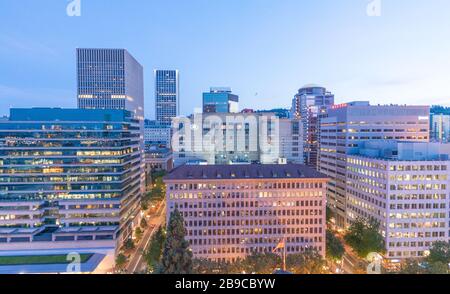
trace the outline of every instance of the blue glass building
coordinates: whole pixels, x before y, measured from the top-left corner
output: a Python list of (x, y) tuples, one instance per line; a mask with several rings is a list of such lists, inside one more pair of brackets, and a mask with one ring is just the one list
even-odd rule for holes
[(203, 93), (203, 113), (235, 113), (239, 112), (238, 104), (239, 100), (239, 96), (232, 94), (231, 88), (211, 88), (209, 93)]
[(0, 247), (18, 243), (27, 243), (31, 247), (37, 242), (67, 242), (67, 247), (74, 248), (74, 241), (103, 241), (108, 240), (118, 245), (131, 235), (133, 221), (137, 218), (141, 195), (141, 162), (139, 122), (131, 112), (123, 110), (94, 110), (47, 108), (34, 108), (30, 109), (11, 109), (9, 120), (0, 120)]

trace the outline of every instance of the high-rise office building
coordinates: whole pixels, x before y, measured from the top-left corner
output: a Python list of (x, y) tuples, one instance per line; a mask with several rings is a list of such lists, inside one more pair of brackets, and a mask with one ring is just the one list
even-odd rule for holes
[(231, 88), (223, 87), (212, 87), (208, 93), (203, 93), (203, 113), (235, 113), (239, 112), (239, 96), (232, 94)]
[(15, 251), (26, 250), (30, 254), (44, 250), (64, 250), (106, 248), (118, 249), (124, 240), (130, 237), (139, 212), (141, 193), (141, 162), (139, 122), (131, 112), (123, 110), (35, 108), (31, 109), (11, 109), (10, 119), (0, 122), (0, 251)]
[(401, 142), (391, 141), (374, 141), (363, 144), (355, 154), (348, 155), (347, 164), (347, 203), (346, 212), (349, 222), (359, 218), (377, 220), (380, 224), (380, 232), (385, 240), (386, 251), (385, 257), (393, 262), (404, 259), (425, 257), (435, 241), (449, 241), (449, 211), (448, 207), (450, 191), (450, 144)]
[(167, 215), (168, 221), (171, 213), (177, 208), (184, 218), (187, 232), (187, 238), (195, 258), (226, 262), (232, 262), (255, 253), (271, 253), (280, 242), (284, 240), (287, 254), (301, 253), (308, 249), (314, 249), (325, 257), (325, 241), (326, 225), (325, 210), (327, 177), (303, 165), (290, 164), (286, 165), (225, 165), (203, 166), (184, 165), (174, 170), (164, 179), (167, 189)]
[(372, 106), (367, 102), (352, 102), (350, 103), (331, 106), (320, 116), (320, 126), (319, 171), (325, 174), (331, 179), (328, 188), (328, 204), (334, 213), (336, 224), (342, 227), (347, 225), (346, 217), (347, 181), (347, 165), (348, 155), (355, 154), (362, 143), (373, 140), (391, 140), (406, 141), (429, 142), (429, 106), (399, 106), (395, 105), (379, 106)]
[(155, 84), (156, 120), (158, 124), (164, 125), (171, 126), (172, 119), (178, 116), (180, 111), (180, 100), (179, 77), (179, 70), (155, 70), (154, 72)]
[(321, 110), (334, 104), (334, 95), (326, 90), (326, 88), (315, 85), (306, 85), (298, 91), (294, 98), (291, 113), (292, 117), (296, 118), (301, 120), (304, 128), (304, 150), (305, 164), (314, 168), (317, 168), (317, 163), (319, 132), (319, 117)]
[(123, 49), (85, 49), (79, 48), (77, 51), (77, 82), (78, 108), (85, 109), (123, 109), (132, 112), (141, 122), (143, 127), (144, 115), (144, 99), (143, 68), (127, 50)]

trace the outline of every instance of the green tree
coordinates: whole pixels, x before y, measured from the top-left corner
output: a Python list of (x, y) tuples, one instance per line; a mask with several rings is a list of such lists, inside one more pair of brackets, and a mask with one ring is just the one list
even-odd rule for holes
[(326, 219), (327, 223), (331, 222), (332, 218), (334, 218), (334, 214), (332, 210), (327, 206), (326, 209)]
[(140, 222), (140, 226), (144, 231), (148, 226), (148, 224), (146, 219), (144, 218), (146, 217), (143, 217)]
[(427, 273), (430, 274), (434, 275), (435, 274), (448, 274), (449, 272), (449, 268), (448, 263), (444, 263), (440, 261), (435, 262), (431, 263), (430, 263), (428, 267), (427, 268)]
[(440, 241), (439, 241), (434, 243), (432, 247), (430, 249), (430, 253), (428, 257), (426, 259), (429, 263), (433, 263), (440, 262), (445, 264), (449, 264), (450, 262), (450, 245), (448, 242)]
[(140, 227), (137, 227), (135, 231), (135, 235), (138, 240), (140, 240), (142, 238), (143, 234), (143, 233)]
[(425, 268), (422, 266), (420, 264), (418, 260), (411, 259), (407, 259), (401, 264), (401, 268), (400, 269), (399, 274), (407, 274), (412, 275), (421, 274), (425, 274)]
[(227, 274), (231, 273), (230, 270), (231, 267), (229, 263), (219, 262), (215, 262), (210, 260), (204, 259), (194, 259), (193, 262), (193, 272), (196, 274)]
[(322, 257), (317, 251), (312, 249), (309, 249), (302, 253), (289, 255), (287, 257), (287, 269), (292, 272), (296, 274), (321, 274), (325, 273), (324, 266), (325, 268), (326, 262)]
[(120, 270), (124, 268), (127, 262), (127, 258), (123, 253), (119, 253), (121, 254), (117, 255), (115, 262), (116, 266), (116, 268), (120, 269)]
[(326, 251), (327, 257), (333, 260), (338, 261), (336, 260), (341, 260), (345, 252), (344, 246), (339, 238), (337, 238), (333, 232), (329, 230), (327, 230), (326, 235)]
[(248, 256), (240, 262), (240, 272), (244, 271), (247, 273), (268, 274), (273, 273), (276, 269), (280, 267), (282, 263), (281, 257), (279, 255), (272, 253), (254, 253)]
[(350, 227), (347, 233), (344, 238), (348, 245), (352, 247), (355, 252), (362, 258), (366, 258), (368, 254), (372, 252), (383, 253), (385, 249), (384, 246), (384, 240), (382, 236), (379, 232), (379, 224), (376, 220), (370, 219), (368, 222), (360, 218), (355, 221)]
[(165, 241), (165, 234), (162, 228), (159, 228), (157, 232), (153, 235), (150, 241), (150, 244), (147, 250), (145, 251), (144, 256), (146, 260), (149, 270), (152, 272), (156, 271), (158, 267), (158, 265), (161, 259), (163, 246)]
[(131, 250), (135, 248), (135, 246), (134, 241), (130, 238), (126, 240), (123, 246), (125, 250)]
[(167, 238), (165, 242), (161, 263), (160, 270), (162, 274), (190, 274), (193, 272), (192, 253), (189, 248), (189, 243), (185, 240), (186, 230), (184, 224), (184, 220), (177, 208), (170, 216), (167, 232)]

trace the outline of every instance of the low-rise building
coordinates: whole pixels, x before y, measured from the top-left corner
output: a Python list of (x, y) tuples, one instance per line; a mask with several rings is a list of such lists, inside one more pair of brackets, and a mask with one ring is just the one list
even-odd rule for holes
[(157, 123), (156, 121), (146, 120), (144, 128), (144, 139), (145, 147), (146, 151), (147, 151), (154, 147), (159, 148), (171, 148), (171, 129), (170, 125), (166, 125)]
[(281, 241), (285, 240), (287, 254), (300, 253), (307, 249), (315, 249), (325, 257), (326, 208), (325, 210), (327, 177), (314, 170), (302, 165), (287, 164), (285, 165), (216, 165), (212, 166), (184, 165), (173, 170), (164, 180), (167, 187), (167, 215), (168, 221), (171, 213), (177, 208), (184, 218), (187, 235), (194, 257), (218, 261), (234, 261), (255, 252), (260, 253), (270, 253)]

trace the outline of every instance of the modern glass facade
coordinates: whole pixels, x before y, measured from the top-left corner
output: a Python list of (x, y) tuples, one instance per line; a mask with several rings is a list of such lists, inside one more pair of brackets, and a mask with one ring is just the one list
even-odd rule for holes
[(236, 113), (240, 110), (238, 108), (239, 96), (232, 94), (231, 89), (229, 88), (211, 88), (209, 93), (203, 93), (203, 113)]
[(99, 110), (34, 108), (32, 109), (11, 109), (9, 120), (0, 121), (0, 243), (13, 242), (15, 238), (8, 238), (6, 232), (12, 229), (29, 230), (33, 232), (26, 241), (74, 241), (76, 236), (68, 236), (68, 232), (84, 232), (81, 237), (96, 241), (95, 233), (103, 233), (101, 238), (117, 239), (122, 240), (130, 236), (132, 223), (137, 213), (141, 196), (141, 161), (139, 121), (135, 119), (131, 112), (123, 110)]
[(179, 70), (154, 70), (155, 80), (155, 86), (156, 116), (156, 120), (158, 124), (170, 126), (173, 118), (177, 117), (179, 113)]

